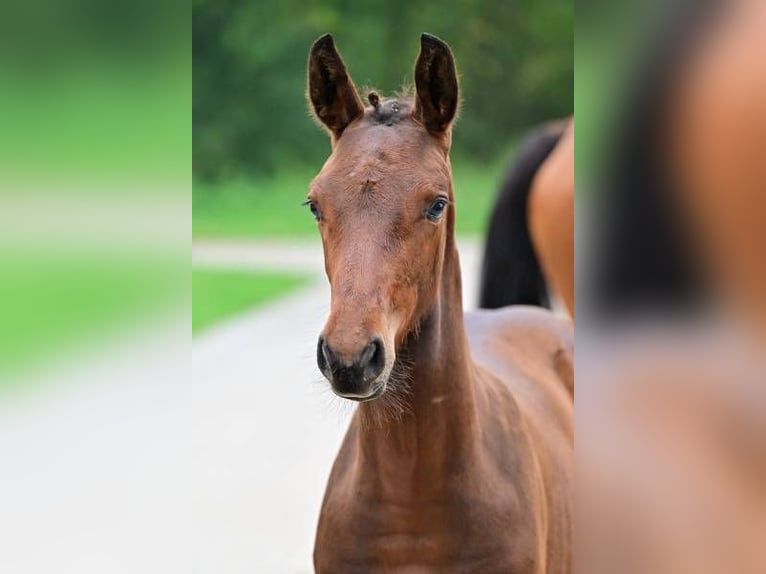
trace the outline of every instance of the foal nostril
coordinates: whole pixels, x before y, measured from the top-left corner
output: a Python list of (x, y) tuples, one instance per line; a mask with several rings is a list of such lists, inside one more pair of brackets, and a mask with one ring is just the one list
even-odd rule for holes
[(365, 349), (360, 357), (359, 362), (360, 366), (365, 367), (373, 360), (378, 351), (375, 340), (365, 348)]
[(318, 340), (317, 351), (317, 363), (321, 372), (324, 373), (332, 366), (332, 353), (326, 342), (325, 337), (320, 336)]
[(364, 375), (364, 379), (369, 381), (375, 379), (383, 370), (385, 366), (385, 352), (383, 344), (379, 338), (375, 338), (365, 349), (359, 359), (359, 366), (363, 369)]

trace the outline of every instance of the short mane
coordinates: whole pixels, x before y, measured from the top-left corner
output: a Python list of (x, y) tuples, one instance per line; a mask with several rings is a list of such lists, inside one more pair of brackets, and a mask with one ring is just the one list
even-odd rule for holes
[(378, 91), (370, 88), (364, 89), (367, 94), (365, 105), (365, 117), (375, 124), (393, 125), (404, 119), (410, 118), (413, 108), (412, 86), (404, 86), (392, 95), (387, 97), (381, 96)]

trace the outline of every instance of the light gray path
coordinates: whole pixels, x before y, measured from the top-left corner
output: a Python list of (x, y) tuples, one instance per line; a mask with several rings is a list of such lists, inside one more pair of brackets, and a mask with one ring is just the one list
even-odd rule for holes
[(0, 572), (18, 574), (179, 574), (191, 572), (191, 491), (190, 418), (189, 309), (185, 309), (108, 337), (89, 348), (16, 381), (22, 391), (0, 397)]
[(321, 243), (318, 238), (298, 240), (256, 240), (252, 241), (238, 240), (195, 241), (192, 248), (193, 265), (200, 267), (214, 267), (238, 269), (259, 268), (282, 270), (304, 270), (319, 273), (323, 271), (323, 256)]
[[(263, 309), (241, 315), (210, 330), (195, 339), (193, 346), (193, 397), (194, 555), (195, 572), (202, 574), (241, 573), (295, 574), (312, 572), (311, 553), (320, 503), (329, 470), (351, 414), (351, 405), (333, 396), (315, 367), (315, 344), (329, 308), (329, 290), (322, 274), (322, 250), (317, 241), (309, 244), (211, 243), (194, 245), (193, 256), (194, 265), (249, 268), (258, 267), (303, 270), (317, 273), (314, 284)], [(464, 276), (464, 295), (469, 308), (475, 300), (479, 260), (478, 241), (461, 241), (461, 259)]]

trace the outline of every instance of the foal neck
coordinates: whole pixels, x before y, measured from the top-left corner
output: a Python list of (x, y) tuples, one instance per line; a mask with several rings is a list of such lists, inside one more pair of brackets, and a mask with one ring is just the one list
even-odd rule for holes
[[(444, 264), (437, 298), (422, 320), (418, 332), (410, 333), (398, 352), (407, 374), (407, 393), (390, 400), (403, 401), (402, 413), (391, 413), (385, 395), (380, 399), (360, 405), (359, 412), (362, 422), (359, 433), (362, 455), (366, 458), (396, 458), (409, 457), (417, 460), (418, 465), (443, 464), (446, 457), (456, 456), (471, 449), (476, 435), (475, 390), (473, 382), (474, 367), (471, 361), (464, 328), (460, 268), (457, 250), (453, 237), (449, 237), (446, 242)], [(393, 393), (402, 393), (401, 389), (393, 388)]]

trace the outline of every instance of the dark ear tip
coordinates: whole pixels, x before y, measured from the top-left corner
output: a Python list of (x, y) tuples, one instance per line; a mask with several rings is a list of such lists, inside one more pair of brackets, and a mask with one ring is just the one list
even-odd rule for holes
[(313, 44), (311, 50), (311, 54), (316, 53), (320, 51), (330, 50), (334, 50), (334, 40), (332, 34), (326, 33), (317, 39)]
[(440, 48), (449, 51), (449, 48), (446, 42), (435, 36), (427, 33), (421, 33), (421, 48)]

